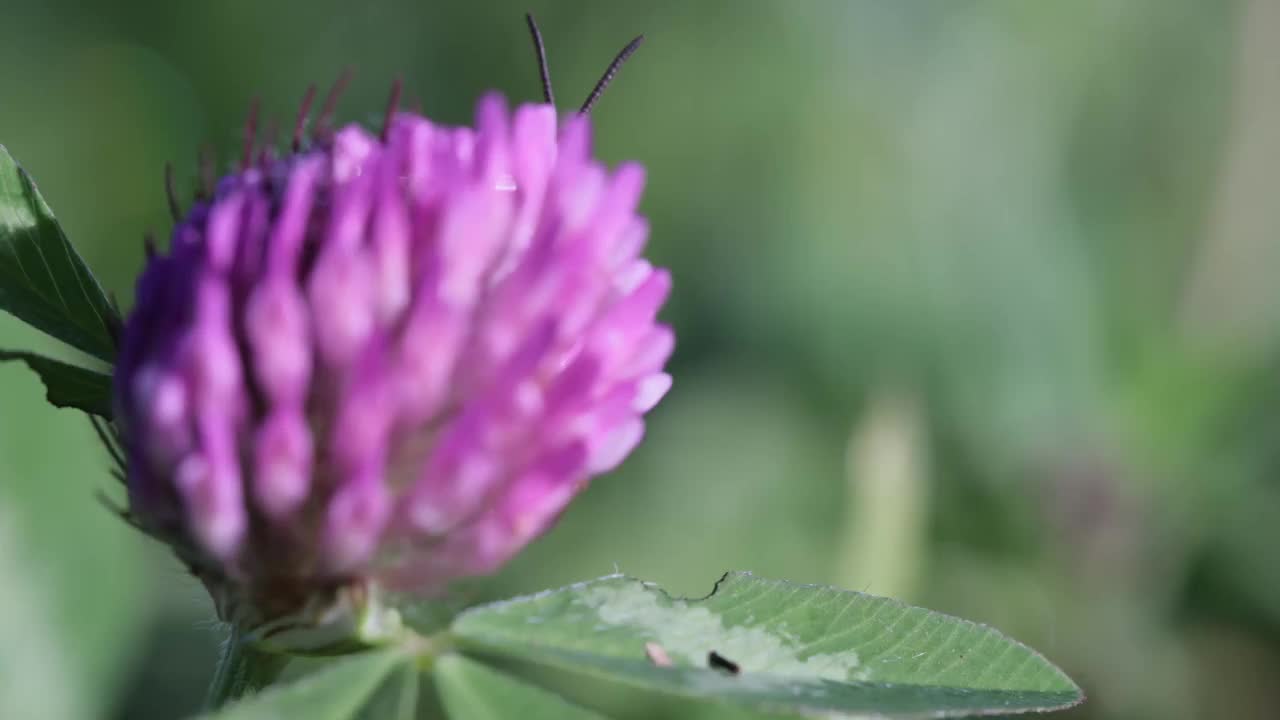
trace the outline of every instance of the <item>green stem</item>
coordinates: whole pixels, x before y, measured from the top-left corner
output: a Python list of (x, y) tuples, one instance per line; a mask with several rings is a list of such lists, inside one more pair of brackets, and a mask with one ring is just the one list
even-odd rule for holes
[(213, 710), (248, 693), (255, 692), (269, 685), (277, 678), (288, 662), (288, 656), (256, 650), (240, 630), (233, 628), (224, 645), (205, 703), (206, 710)]

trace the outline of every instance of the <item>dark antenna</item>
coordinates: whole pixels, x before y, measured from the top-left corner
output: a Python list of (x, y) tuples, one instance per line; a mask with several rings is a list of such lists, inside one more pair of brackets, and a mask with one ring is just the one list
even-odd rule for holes
[(545, 48), (541, 34), (532, 13), (526, 13), (526, 19), (532, 38), (538, 62), (539, 73), (545, 102), (554, 106), (554, 98)]
[(251, 104), (244, 129), (243, 143), (241, 161), (241, 171), (248, 170), (251, 165), (257, 133), (258, 118), (260, 107), (260, 99), (255, 97)]
[(164, 176), (165, 186), (169, 208), (174, 221), (177, 222), (182, 219), (181, 207), (177, 196), (174, 181), (174, 172), (172, 163), (167, 162), (165, 166)]
[(398, 110), (403, 87), (402, 79), (397, 76), (393, 82), (391, 91), (388, 101), (381, 133), (381, 140), (385, 143), (389, 135), (393, 117)]
[(300, 151), (302, 146), (303, 135), (308, 117), (317, 92), (317, 86), (313, 84), (308, 87), (303, 99), (300, 108), (296, 117), (293, 132), (291, 147), (293, 152), (296, 153)]
[(583, 115), (589, 112), (599, 99), (605, 89), (611, 82), (621, 67), (632, 54), (638, 49), (645, 39), (644, 35), (640, 35), (635, 38), (622, 49), (610, 64), (603, 75), (597, 83), (578, 112)]
[(344, 70), (330, 90), (325, 99), (315, 124), (315, 135), (325, 136), (328, 131), (328, 123), (332, 116), (339, 100), (350, 80), (352, 75), (352, 69), (349, 65)]

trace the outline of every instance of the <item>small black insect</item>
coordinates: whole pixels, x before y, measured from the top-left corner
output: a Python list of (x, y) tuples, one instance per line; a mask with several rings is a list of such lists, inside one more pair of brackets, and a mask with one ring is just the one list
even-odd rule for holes
[(740, 665), (732, 661), (713, 650), (708, 655), (708, 666), (713, 669), (722, 671), (731, 675), (736, 675), (740, 673)]

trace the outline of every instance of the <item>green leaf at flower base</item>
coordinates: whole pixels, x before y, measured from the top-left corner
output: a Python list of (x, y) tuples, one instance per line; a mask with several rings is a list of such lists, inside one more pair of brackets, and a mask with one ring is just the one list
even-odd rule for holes
[(113, 330), (119, 323), (118, 315), (96, 279), (66, 237), (29, 175), (20, 168), (5, 148), (0, 145), (0, 308), (44, 332), (108, 363), (113, 361), (115, 353)]
[(422, 673), (416, 665), (408, 665), (393, 673), (372, 696), (358, 714), (356, 720), (415, 720), (418, 716), (419, 696)]
[(305, 718), (309, 720), (349, 720), (354, 718), (380, 685), (397, 669), (410, 667), (414, 661), (403, 650), (388, 649), (360, 653), (335, 661), (316, 671), (286, 684), (274, 685), (260, 692), (229, 704), (217, 711), (200, 716), (199, 720), (278, 720), (288, 718)]
[[(557, 590), (475, 608), (458, 616), (452, 631), (463, 651), (514, 659), (677, 696), (711, 701), (763, 712), (804, 716), (912, 718), (996, 714), (1063, 709), (1082, 701), (1082, 692), (1069, 678), (1038, 653), (991, 628), (891, 600), (837, 589), (766, 580), (742, 572), (725, 575), (708, 598), (688, 600), (672, 598), (655, 586), (622, 576), (611, 576)], [(708, 666), (713, 651), (740, 667), (736, 674)], [(670, 659), (670, 667), (651, 660), (645, 645), (654, 644)]]
[(505, 720), (518, 717), (524, 720), (606, 720), (603, 716), (574, 705), (557, 695), (519, 680), (499, 671), (459, 655), (446, 655), (436, 661), (435, 678), (446, 709), (453, 720)]
[(58, 407), (73, 408), (110, 420), (112, 413), (112, 378), (107, 374), (52, 359), (35, 353), (0, 350), (0, 362), (11, 361), (22, 361), (40, 377), (46, 388), (46, 396), (49, 403)]

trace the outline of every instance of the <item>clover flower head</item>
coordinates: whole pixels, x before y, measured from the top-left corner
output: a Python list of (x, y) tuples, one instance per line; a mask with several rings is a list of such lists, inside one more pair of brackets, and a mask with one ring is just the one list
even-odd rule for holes
[(138, 282), (135, 309), (127, 319), (115, 379), (116, 412), (127, 459), (130, 513), (145, 529), (169, 542), (204, 580), (277, 615), (315, 589), (366, 578), (395, 587), (440, 587), (454, 578), (491, 572), (548, 527), (590, 478), (615, 468), (642, 439), (645, 416), (672, 384), (663, 367), (674, 345), (673, 332), (654, 320), (670, 289), (670, 276), (641, 257), (649, 226), (637, 213), (645, 172), (635, 163), (608, 170), (591, 155), (589, 118), (583, 113), (560, 119), (549, 103), (508, 108), (501, 96), (489, 93), (479, 101), (473, 127), (448, 127), (393, 107), (380, 135), (356, 125), (325, 131), (280, 158), (246, 144), (245, 162), (179, 218), (167, 254), (152, 254)]

